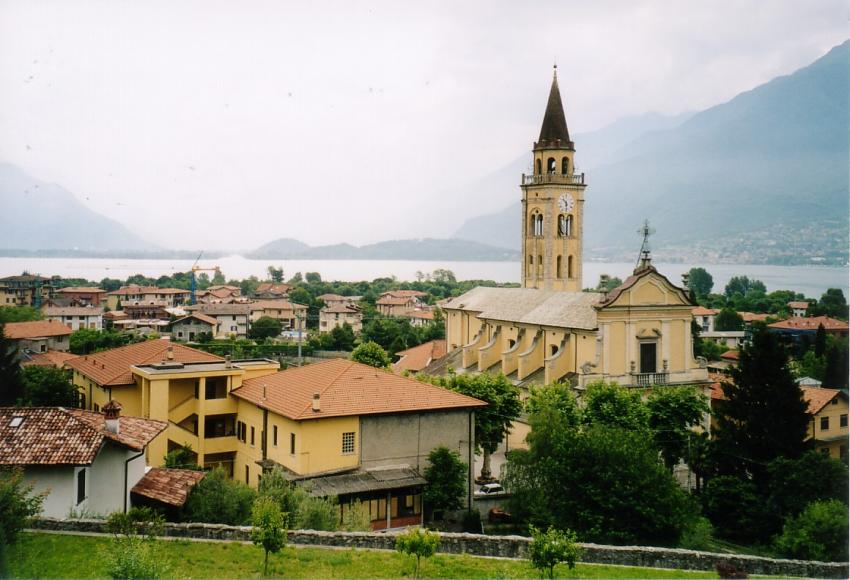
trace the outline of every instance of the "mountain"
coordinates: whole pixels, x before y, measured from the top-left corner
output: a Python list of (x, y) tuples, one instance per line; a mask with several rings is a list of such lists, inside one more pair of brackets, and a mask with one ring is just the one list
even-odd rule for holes
[(459, 261), (506, 261), (519, 259), (519, 251), (490, 246), (477, 242), (454, 239), (434, 239), (430, 238), (386, 241), (358, 247), (348, 244), (340, 244), (311, 247), (299, 241), (283, 237), (244, 255), (252, 259), (347, 259), (378, 260), (436, 260)]
[[(454, 238), (480, 241), (490, 245), (514, 249), (519, 247), (520, 230), (519, 219), (521, 205), (518, 200), (507, 207), (503, 205), (519, 199), (520, 193), (519, 183), (521, 173), (531, 173), (531, 155), (523, 154), (510, 164), (478, 180), (464, 186), (452, 198), (487, 200), (483, 203), (505, 208), (493, 213), (469, 219), (453, 234)], [(654, 131), (666, 130), (681, 124), (693, 114), (689, 112), (673, 116), (651, 113), (623, 118), (599, 130), (577, 135), (574, 140), (578, 143), (577, 159), (578, 171), (590, 171), (615, 154), (636, 138)]]
[(30, 176), (16, 166), (0, 162), (0, 248), (28, 251), (39, 250), (74, 249), (78, 251), (111, 251), (120, 250), (145, 251), (156, 250), (154, 246), (129, 231), (126, 227), (87, 208), (72, 193), (57, 185), (43, 182)]
[[(642, 134), (611, 153), (597, 167), (588, 169), (585, 214), (585, 248), (588, 254), (615, 257), (634, 254), (639, 243), (635, 231), (646, 217), (658, 233), (653, 238), (653, 250), (668, 258), (765, 263), (810, 263), (845, 264), (848, 251), (848, 161), (850, 150), (850, 40), (808, 66), (739, 95), (728, 102), (697, 113), (674, 128)], [(519, 245), (520, 210), (517, 203), (511, 208), (469, 221), (456, 236), (492, 242), (490, 238), (469, 235), (469, 231), (499, 231)], [(508, 215), (512, 216), (511, 230), (506, 230)], [(576, 137), (578, 159), (582, 145)]]

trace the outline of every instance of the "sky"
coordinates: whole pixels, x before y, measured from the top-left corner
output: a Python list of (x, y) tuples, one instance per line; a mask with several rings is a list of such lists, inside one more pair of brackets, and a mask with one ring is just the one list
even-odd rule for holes
[(705, 109), (814, 61), (850, 35), (850, 4), (843, 0), (794, 0), (470, 2), (328, 1), (314, 2), (0, 0), (0, 161), (15, 164), (38, 179), (62, 185), (92, 209), (119, 221), (162, 248), (249, 249), (280, 237), (293, 237), (313, 245), (347, 242), (357, 245), (390, 239), (449, 236), (467, 218), (502, 207), (469, 207), (457, 189), (505, 166), (530, 149), (540, 127), (555, 61), (571, 135), (593, 131), (622, 118), (649, 112), (672, 114)]

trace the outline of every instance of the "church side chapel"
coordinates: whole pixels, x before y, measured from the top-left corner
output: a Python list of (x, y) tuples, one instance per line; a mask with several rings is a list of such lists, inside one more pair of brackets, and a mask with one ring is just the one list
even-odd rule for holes
[(644, 226), (644, 246), (635, 272), (621, 285), (607, 293), (582, 291), (582, 252), (583, 210), (586, 184), (584, 174), (574, 172), (575, 145), (570, 138), (555, 71), (540, 134), (533, 147), (533, 175), (522, 175), (522, 255), (521, 288), (477, 288), (443, 303), (449, 354), (426, 372), (445, 372), (450, 366), (456, 373), (501, 372), (520, 387), (566, 380), (579, 389), (596, 380), (615, 381), (624, 386), (644, 388), (659, 385), (693, 385), (704, 390), (709, 384), (707, 370), (693, 355), (691, 328), (693, 302), (687, 290), (673, 284), (653, 267), (647, 241), (649, 226)]

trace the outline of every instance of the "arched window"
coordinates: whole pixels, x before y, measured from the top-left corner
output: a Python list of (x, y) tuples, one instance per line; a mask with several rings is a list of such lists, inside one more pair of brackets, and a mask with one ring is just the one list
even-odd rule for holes
[(512, 339), (509, 339), (508, 342), (508, 347), (509, 349), (513, 348), (516, 344), (516, 341)]
[(552, 174), (556, 173), (556, 160), (553, 158), (549, 158), (547, 161), (547, 173)]
[(536, 214), (535, 218), (534, 235), (539, 237), (543, 237), (543, 214)]
[(538, 175), (542, 174), (542, 163), (541, 159), (537, 159), (536, 164), (536, 174)]
[(550, 345), (550, 356), (554, 356), (558, 351), (559, 350), (559, 346), (557, 344), (554, 344)]
[(572, 215), (568, 215), (565, 219), (564, 236), (569, 237), (573, 235), (572, 233), (573, 217)]
[(556, 276), (557, 278), (561, 278), (563, 277), (562, 268), (562, 256), (558, 254), (556, 261)]
[(535, 212), (531, 214), (530, 218), (529, 227), (529, 235), (533, 236), (537, 236), (536, 230), (537, 226), (536, 225), (536, 219), (537, 215), (536, 210)]
[(558, 235), (563, 237), (568, 235), (567, 230), (568, 225), (567, 224), (567, 217), (562, 214), (559, 214), (558, 219)]
[(573, 256), (569, 256), (568, 258), (567, 265), (567, 275), (570, 279), (574, 278), (573, 263)]
[(563, 157), (562, 160), (562, 165), (561, 172), (564, 176), (568, 174), (569, 165), (569, 161), (567, 157)]

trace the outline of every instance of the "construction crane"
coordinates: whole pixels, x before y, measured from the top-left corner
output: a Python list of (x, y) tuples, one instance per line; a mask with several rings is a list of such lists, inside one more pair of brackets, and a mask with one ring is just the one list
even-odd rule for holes
[(220, 267), (216, 266), (210, 267), (202, 267), (197, 265), (203, 253), (201, 252), (191, 268), (191, 285), (190, 289), (191, 293), (190, 301), (192, 305), (196, 304), (197, 300), (196, 301), (197, 279), (196, 272), (209, 271), (220, 272)]

